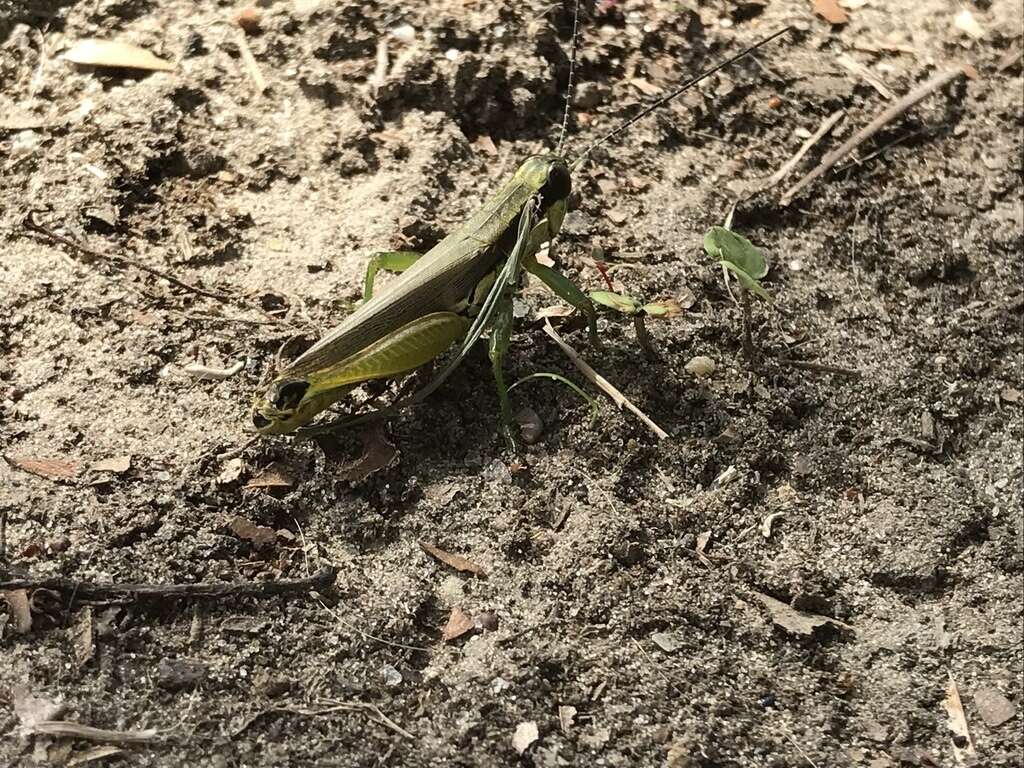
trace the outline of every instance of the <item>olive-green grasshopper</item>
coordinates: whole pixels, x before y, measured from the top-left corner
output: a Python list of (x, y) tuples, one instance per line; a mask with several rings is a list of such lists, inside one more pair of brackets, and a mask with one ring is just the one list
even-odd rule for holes
[[(424, 399), (447, 379), (486, 330), (489, 334), (489, 354), (498, 391), (504, 435), (511, 445), (511, 412), (502, 361), (510, 343), (513, 317), (512, 296), (524, 269), (586, 317), (591, 341), (598, 345), (596, 314), (592, 301), (565, 276), (536, 260), (539, 249), (558, 234), (566, 214), (572, 174), (594, 150), (702, 80), (785, 33), (787, 27), (676, 87), (601, 137), (570, 162), (561, 153), (568, 117), (568, 100), (556, 153), (529, 157), (506, 183), (464, 224), (423, 255), (407, 252), (380, 253), (371, 258), (367, 271), (363, 303), (330, 332), (276, 375), (252, 408), (252, 421), (258, 433), (281, 434), (314, 429), (305, 425), (364, 382), (401, 376), (435, 359), (459, 342), (456, 354), (424, 388), (389, 407), (328, 426), (346, 426), (386, 415)], [(384, 291), (374, 296), (373, 283), (378, 269), (402, 272)], [(576, 39), (575, 22), (569, 80), (571, 89)]]

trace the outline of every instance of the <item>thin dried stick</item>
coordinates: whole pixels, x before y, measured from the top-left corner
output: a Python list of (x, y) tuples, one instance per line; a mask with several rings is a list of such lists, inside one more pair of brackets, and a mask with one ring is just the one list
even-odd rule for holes
[(606, 393), (620, 409), (624, 407), (633, 413), (660, 439), (668, 438), (669, 434), (660, 427), (629, 400), (624, 394), (581, 359), (578, 353), (562, 339), (546, 319), (544, 331), (550, 336), (582, 374), (596, 386)]
[(267, 88), (267, 84), (248, 44), (246, 37), (245, 32), (240, 30), (237, 34), (237, 42), (241, 55), (242, 60), (248, 73), (253, 81), (257, 91), (257, 95), (262, 96)]
[(71, 595), (78, 600), (103, 600), (129, 598), (138, 599), (171, 598), (206, 598), (245, 597), (262, 598), (280, 595), (300, 594), (328, 587), (335, 582), (337, 573), (335, 568), (324, 568), (311, 577), (299, 579), (283, 579), (274, 581), (226, 582), (214, 582), (183, 584), (134, 583), (93, 583), (60, 576), (16, 579), (0, 582), (0, 591), (22, 589), (47, 589)]
[(780, 358), (776, 361), (783, 365), (794, 368), (819, 372), (829, 373), (851, 377), (859, 377), (863, 374), (856, 369), (830, 365), (808, 361), (804, 361)]
[(73, 738), (96, 742), (130, 744), (136, 744), (152, 742), (160, 738), (160, 732), (154, 729), (127, 731), (112, 730), (84, 725), (71, 721), (45, 720), (30, 724), (28, 728), (31, 732), (49, 736)]
[(230, 301), (232, 297), (207, 290), (183, 281), (168, 273), (150, 266), (133, 258), (119, 254), (109, 254), (93, 250), (67, 237), (61, 235), (35, 221), (35, 211), (30, 211), (25, 219), (24, 226), (29, 230), (40, 234), (51, 240), (62, 244), (79, 253), (93, 257), (109, 263), (118, 263), (130, 265), (157, 278), (163, 279), (184, 290), (223, 302)]
[(787, 176), (812, 147), (828, 134), (844, 115), (845, 110), (838, 110), (824, 120), (814, 134), (807, 139), (790, 159), (779, 168), (777, 172), (764, 183), (763, 189), (768, 189), (774, 186)]
[(844, 157), (896, 118), (904, 113), (928, 96), (960, 77), (966, 77), (966, 72), (960, 68), (940, 73), (887, 108), (865, 127), (856, 133), (842, 145), (822, 159), (821, 163), (783, 194), (780, 200), (781, 206), (788, 206), (799, 193), (828, 171)]

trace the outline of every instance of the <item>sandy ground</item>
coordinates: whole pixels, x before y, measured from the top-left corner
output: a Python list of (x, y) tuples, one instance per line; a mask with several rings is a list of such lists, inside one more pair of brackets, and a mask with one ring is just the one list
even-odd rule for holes
[[(248, 407), (284, 341), (288, 358), (336, 323), (358, 298), (367, 255), (382, 248), (427, 249), (466, 218), (527, 155), (554, 147), (566, 85), (573, 10), (568, 4), (493, 2), (260, 2), (258, 29), (241, 33), (228, 3), (136, 0), (0, 2), (0, 499), (6, 532), (0, 579), (61, 575), (96, 582), (233, 582), (302, 578), (327, 566), (338, 569), (334, 587), (284, 598), (110, 600), (36, 588), (0, 600), (0, 763), (227, 766), (898, 766), (1021, 765), (1023, 530), (1022, 516), (1022, 98), (1020, 2), (846, 2), (848, 22), (833, 26), (803, 2), (585, 3), (570, 156), (672, 84), (787, 23), (797, 27), (786, 39), (706, 82), (595, 155), (574, 180), (574, 203), (554, 258), (585, 289), (604, 286), (594, 259), (631, 295), (679, 301), (687, 311), (649, 326), (659, 359), (645, 360), (628, 321), (603, 314), (604, 352), (593, 351), (577, 323), (555, 320), (565, 338), (671, 436), (665, 441), (603, 398), (595, 421), (575, 393), (544, 380), (513, 392), (545, 425), (539, 441), (508, 456), (497, 431), (497, 401), (482, 348), (430, 401), (388, 424), (397, 455), (385, 469), (351, 481), (361, 437), (249, 439)], [(700, 243), (737, 204), (732, 226), (766, 251), (774, 307), (754, 304), (755, 364), (742, 355), (741, 314)], [(885, 108), (937, 73), (966, 65), (974, 69), (895, 119), (790, 204), (779, 203), (785, 189)], [(547, 335), (537, 312), (558, 302), (533, 282), (521, 289), (509, 375), (551, 371), (584, 382)], [(89, 36), (133, 42), (176, 65), (154, 74), (73, 66), (61, 54)], [(98, 728), (157, 731), (154, 740), (104, 754), (86, 740), (41, 734), (33, 719), (57, 717)], [(781, 183), (765, 182), (836, 111), (844, 115)], [(479, 579), (425, 555), (420, 540), (467, 558), (488, 573)], [(196, 380), (185, 367), (244, 367), (225, 381)], [(447, 642), (441, 633), (457, 607), (474, 627)], [(25, 225), (28, 217), (50, 231), (108, 256), (98, 259)], [(717, 364), (705, 379), (685, 369), (699, 355)], [(221, 298), (174, 285), (144, 266)], [(266, 86), (260, 93), (246, 48)]]

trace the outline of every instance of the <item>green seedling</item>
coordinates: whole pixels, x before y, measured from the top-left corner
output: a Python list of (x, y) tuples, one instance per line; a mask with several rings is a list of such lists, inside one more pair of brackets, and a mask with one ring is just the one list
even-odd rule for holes
[(718, 260), (723, 269), (728, 290), (728, 273), (732, 273), (741, 287), (741, 305), (743, 313), (743, 345), (744, 353), (748, 361), (752, 361), (754, 357), (754, 349), (751, 328), (749, 295), (752, 293), (770, 304), (773, 299), (758, 281), (767, 275), (769, 267), (766, 259), (761, 251), (744, 237), (725, 227), (712, 226), (704, 236), (704, 248), (708, 255)]
[(644, 303), (629, 296), (608, 291), (591, 291), (588, 295), (593, 303), (612, 309), (633, 319), (635, 329), (638, 342), (647, 356), (653, 359), (656, 355), (645, 322), (646, 317), (662, 319), (670, 319), (680, 314), (682, 310), (677, 302), (670, 300)]

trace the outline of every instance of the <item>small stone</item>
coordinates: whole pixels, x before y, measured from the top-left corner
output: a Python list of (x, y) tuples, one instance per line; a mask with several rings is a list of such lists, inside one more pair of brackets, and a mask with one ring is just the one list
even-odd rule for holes
[(515, 420), (519, 424), (521, 436), (525, 443), (531, 445), (536, 443), (542, 435), (544, 426), (542, 421), (538, 414), (531, 408), (527, 406), (520, 409), (515, 415)]
[(686, 372), (693, 376), (700, 378), (705, 378), (711, 376), (716, 369), (716, 364), (711, 358), (704, 356), (698, 356), (691, 359), (685, 366)]
[(998, 727), (1013, 718), (1016, 714), (1016, 706), (996, 688), (989, 686), (980, 689), (974, 693), (974, 703), (981, 717), (990, 728)]
[(672, 633), (658, 632), (651, 635), (651, 640), (663, 651), (667, 653), (674, 653), (680, 646), (678, 641)]
[(261, 13), (255, 6), (245, 6), (237, 11), (234, 17), (234, 22), (248, 34), (252, 34), (259, 31), (261, 20)]
[(396, 687), (402, 684), (403, 679), (402, 674), (392, 665), (386, 664), (381, 667), (380, 672), (385, 685), (389, 687)]
[(175, 691), (191, 690), (197, 687), (207, 676), (208, 668), (204, 663), (185, 659), (173, 659), (163, 658), (157, 666), (157, 684), (166, 690)]

